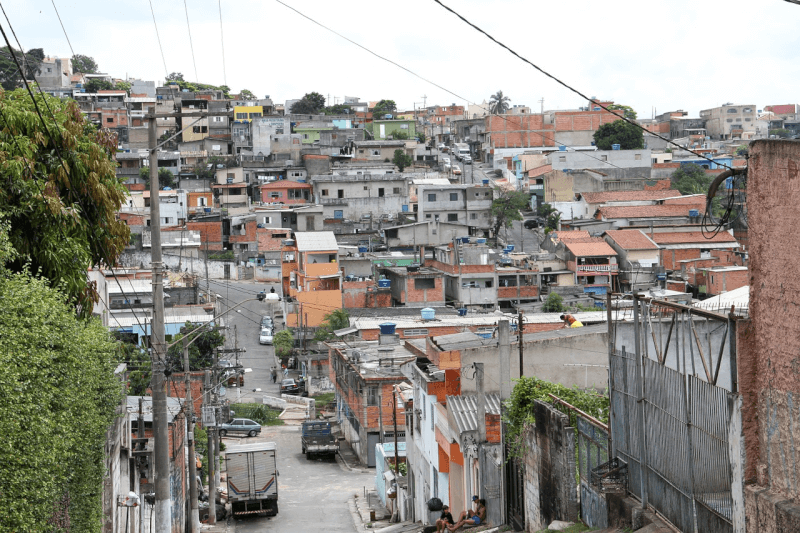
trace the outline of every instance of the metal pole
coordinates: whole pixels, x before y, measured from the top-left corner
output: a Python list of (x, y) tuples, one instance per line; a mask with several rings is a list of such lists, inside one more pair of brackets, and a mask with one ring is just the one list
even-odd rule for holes
[[(216, 524), (216, 495), (213, 488), (215, 472), (214, 453), (214, 439), (213, 435), (215, 428), (211, 427), (207, 427), (207, 455), (206, 459), (208, 466), (209, 505), (208, 524)], [(211, 407), (211, 400), (210, 395), (212, 386), (211, 381), (211, 370), (205, 370), (205, 406)]]
[(520, 378), (524, 376), (523, 363), (523, 331), (524, 327), (523, 318), (523, 313), (522, 309), (518, 309), (518, 332), (519, 366), (519, 374)]
[(188, 445), (188, 453), (190, 489), (190, 503), (191, 507), (190, 522), (190, 533), (196, 533), (200, 530), (199, 507), (198, 501), (196, 461), (194, 437), (194, 419), (193, 400), (191, 386), (188, 341), (188, 336), (183, 336), (183, 352), (185, 381), (185, 400), (187, 408), (187, 427), (189, 431)]
[(155, 108), (149, 107), (150, 116), (148, 124), (150, 193), (151, 245), (151, 255), (153, 298), (152, 341), (152, 372), (151, 383), (153, 410), (155, 509), (155, 531), (170, 531), (172, 519), (171, 512), (169, 443), (169, 426), (167, 402), (166, 380), (164, 375), (166, 356), (164, 314), (164, 303), (162, 277), (162, 264), (160, 218), (157, 142)]
[[(608, 335), (608, 388), (610, 397), (614, 394), (613, 363), (613, 356), (615, 352), (615, 347), (614, 328), (612, 322), (613, 315), (611, 306), (612, 300), (611, 292), (606, 292), (606, 304)], [(613, 409), (610, 409), (608, 439), (609, 437), (609, 458), (612, 459), (616, 457), (616, 450), (614, 445), (614, 441), (612, 437), (614, 428)]]
[(484, 367), (483, 363), (473, 363), (476, 371), (476, 385), (478, 394), (477, 411), (479, 439), (479, 446), (486, 442), (486, 426), (485, 411), (486, 407), (485, 403), (484, 380)]
[(645, 412), (644, 408), (645, 390), (643, 375), (643, 362), (641, 356), (641, 340), (639, 318), (639, 302), (638, 295), (634, 293), (633, 297), (634, 311), (634, 323), (636, 376), (638, 381), (637, 388), (637, 392), (639, 393), (638, 406), (640, 418), (639, 437), (639, 441), (641, 473), (640, 477), (641, 483), (641, 509), (647, 509), (648, 504), (647, 481), (647, 453), (645, 431)]

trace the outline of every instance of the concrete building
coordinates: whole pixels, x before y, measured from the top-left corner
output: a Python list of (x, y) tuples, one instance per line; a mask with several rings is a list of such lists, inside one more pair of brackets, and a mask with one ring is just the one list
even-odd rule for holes
[(216, 183), (211, 186), (214, 193), (215, 202), (215, 206), (223, 209), (227, 209), (229, 214), (246, 214), (249, 210), (250, 205), (249, 186), (245, 181), (244, 172), (243, 167), (228, 168), (218, 169), (216, 173)]
[(714, 140), (726, 140), (745, 137), (745, 133), (754, 134), (757, 115), (756, 105), (752, 104), (748, 105), (736, 105), (728, 103), (721, 106), (700, 111), (700, 118), (705, 120), (705, 128), (708, 135)]
[(420, 246), (431, 247), (452, 242), (455, 238), (468, 234), (469, 228), (463, 224), (449, 223), (441, 221), (428, 220), (422, 222), (418, 222), (390, 227), (384, 229), (386, 244), (390, 249), (405, 248), (415, 248)]
[(441, 246), (434, 248), (433, 253), (434, 257), (432, 261), (427, 261), (426, 265), (444, 272), (445, 300), (457, 308), (472, 310), (494, 310), (497, 305), (498, 282), (495, 263), (500, 256), (484, 243), (474, 244), (464, 244), (460, 238), (446, 246)]
[(660, 263), (659, 246), (642, 231), (630, 229), (632, 230), (612, 230), (604, 232), (603, 236), (608, 244), (617, 252), (619, 259), (619, 279), (620, 287), (623, 292), (642, 290), (655, 286)]
[(70, 79), (73, 74), (73, 68), (71, 58), (45, 57), (42, 61), (35, 75), (35, 79), (41, 87), (51, 87), (70, 88), (71, 84)]
[(342, 308), (342, 275), (338, 262), (338, 246), (334, 234), (328, 230), (317, 232), (294, 232), (294, 240), (287, 240), (281, 251), (283, 262), (283, 271), (282, 275), (283, 293), (287, 300), (284, 313), (286, 326), (305, 329), (316, 328), (323, 322), (324, 316), (334, 310)]
[(337, 219), (360, 220), (363, 215), (371, 215), (376, 221), (381, 214), (390, 214), (397, 215), (404, 212), (409, 212), (409, 189), (408, 184), (410, 176), (390, 170), (377, 168), (359, 170), (342, 168), (334, 170), (333, 174), (319, 175), (312, 175), (309, 180), (313, 186), (314, 196), (317, 202), (324, 206), (324, 214), (326, 219)]
[(567, 253), (567, 268), (575, 273), (576, 283), (581, 286), (586, 293), (603, 294), (618, 287), (617, 279), (619, 267), (617, 260), (617, 253), (605, 242), (601, 240), (598, 242), (565, 242)]
[(468, 185), (453, 184), (445, 186), (418, 186), (418, 210), (417, 219), (421, 222), (431, 220), (462, 224), (470, 228), (470, 235), (487, 233), (491, 228), (493, 221), (491, 213), (491, 206), (494, 199), (494, 191), (489, 185)]

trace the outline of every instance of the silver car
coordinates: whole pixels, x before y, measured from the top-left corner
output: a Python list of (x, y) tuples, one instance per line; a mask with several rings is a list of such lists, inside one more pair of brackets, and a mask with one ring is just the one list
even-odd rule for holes
[(219, 433), (220, 437), (224, 437), (228, 434), (239, 434), (253, 437), (261, 433), (261, 425), (258, 423), (249, 419), (240, 418), (236, 418), (227, 423), (219, 425)]
[(265, 345), (269, 345), (273, 344), (273, 330), (270, 328), (262, 328), (260, 333), (259, 340), (260, 344)]

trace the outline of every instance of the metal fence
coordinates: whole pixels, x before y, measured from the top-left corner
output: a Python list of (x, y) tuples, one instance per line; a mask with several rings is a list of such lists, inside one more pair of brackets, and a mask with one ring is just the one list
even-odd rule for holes
[(609, 446), (608, 440), (609, 440), (608, 432), (596, 426), (581, 416), (576, 416), (577, 424), (578, 450), (578, 464), (580, 479), (589, 483), (591, 471), (601, 465), (607, 462), (609, 458), (608, 450)]
[[(653, 336), (657, 360), (645, 356), (638, 359), (635, 354), (624, 349), (614, 352), (610, 357), (610, 385), (612, 454), (626, 462), (628, 466), (630, 492), (659, 511), (679, 529), (688, 532), (734, 532), (731, 464), (729, 455), (728, 428), (732, 414), (729, 406), (730, 392), (699, 377), (703, 376), (714, 382), (717, 376), (710, 358), (695, 373), (692, 366), (687, 371), (686, 352), (675, 370), (665, 365), (670, 340), (665, 346)], [(692, 312), (687, 312), (675, 315), (676, 328), (692, 334), (686, 336), (686, 344), (673, 341), (675, 355), (680, 361), (681, 351), (702, 350), (699, 334), (695, 333)], [(648, 319), (647, 312), (638, 324), (646, 333)], [(641, 340), (647, 336), (637, 335)]]

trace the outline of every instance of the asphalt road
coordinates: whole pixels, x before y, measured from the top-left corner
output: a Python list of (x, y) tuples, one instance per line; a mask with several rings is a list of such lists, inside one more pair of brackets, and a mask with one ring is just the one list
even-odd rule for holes
[(528, 253), (539, 252), (539, 243), (538, 234), (536, 229), (526, 229), (523, 225), (523, 221), (514, 221), (512, 228), (507, 228), (507, 233), (505, 228), (500, 230), (500, 235), (506, 243), (515, 245), (515, 252), (520, 251)]
[(323, 459), (307, 460), (301, 451), (299, 426), (272, 426), (263, 428), (260, 437), (239, 439), (223, 439), (227, 442), (246, 442), (269, 441), (276, 443), (278, 452), (278, 515), (274, 517), (250, 517), (232, 519), (237, 533), (273, 532), (278, 533), (319, 531), (352, 533), (355, 529), (354, 520), (348, 506), (348, 499), (355, 494), (360, 494), (374, 486), (374, 470), (360, 469), (350, 470), (338, 460)]

